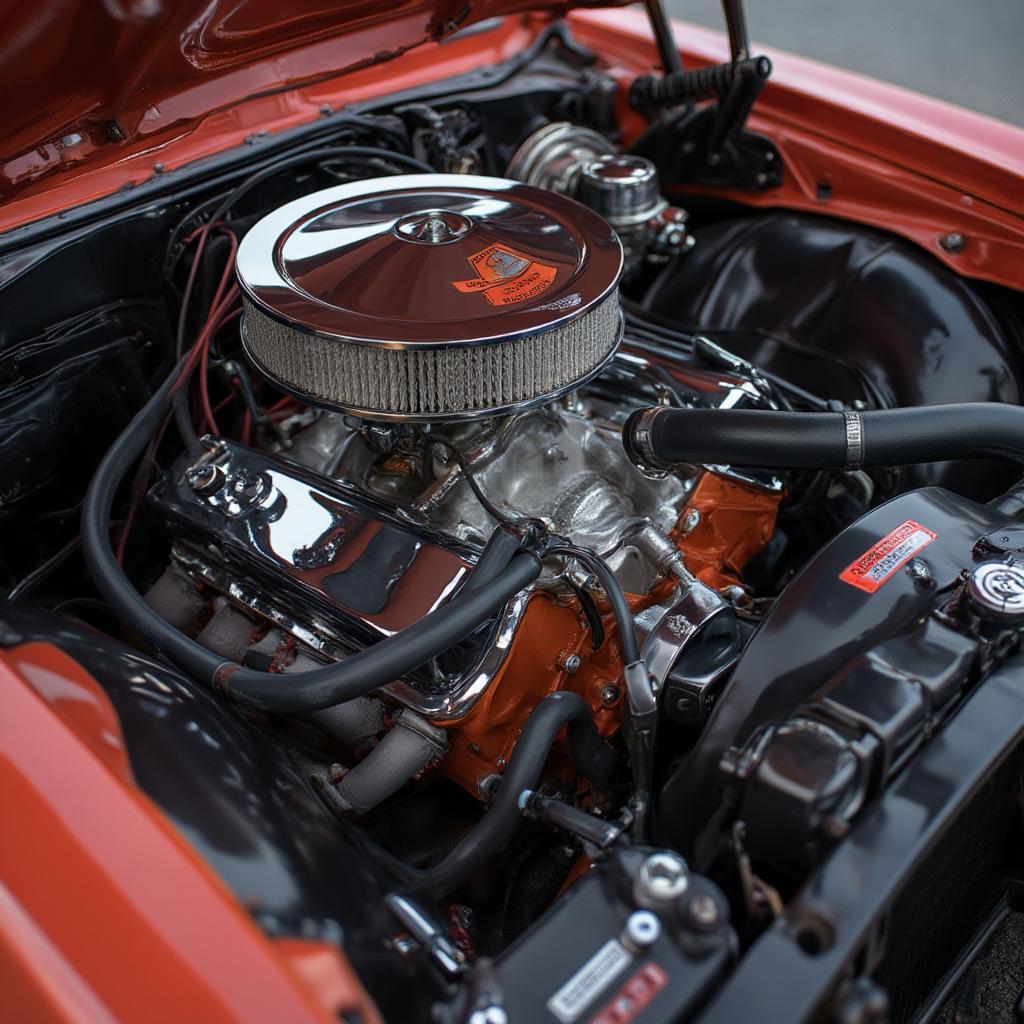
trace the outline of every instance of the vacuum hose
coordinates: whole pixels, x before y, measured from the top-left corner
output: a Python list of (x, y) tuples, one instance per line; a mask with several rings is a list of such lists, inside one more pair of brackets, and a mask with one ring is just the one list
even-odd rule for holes
[(591, 709), (583, 698), (572, 692), (560, 691), (546, 697), (538, 703), (528, 717), (501, 780), (493, 803), (481, 819), (435, 867), (417, 872), (410, 887), (418, 893), (438, 900), (459, 886), (494, 855), (516, 832), (523, 820), (519, 808), (519, 796), (525, 790), (535, 788), (557, 736), (565, 727), (567, 749), (575, 768), (599, 789), (607, 788), (617, 760), (615, 753), (601, 738), (595, 725)]
[(647, 408), (634, 413), (623, 427), (623, 443), (632, 461), (639, 466), (660, 469), (679, 464), (724, 464), (753, 468), (800, 469), (859, 469), (991, 457), (1024, 462), (1024, 407), (998, 403), (966, 403), (862, 412), (788, 412), (746, 409)]
[(98, 467), (86, 495), (82, 515), (82, 550), (94, 583), (114, 612), (152, 647), (197, 680), (254, 709), (284, 713), (311, 712), (360, 697), (404, 675), (460, 642), (497, 613), (512, 597), (540, 576), (540, 561), (531, 554), (516, 553), (503, 537), (483, 562), (486, 580), (475, 579), (473, 587), (462, 586), (450, 600), (411, 626), (335, 664), (300, 673), (274, 674), (247, 669), (223, 660), (164, 621), (136, 591), (116, 560), (109, 538), (109, 522), (115, 493), (161, 423), (174, 385), (185, 365), (185, 357), (112, 445)]

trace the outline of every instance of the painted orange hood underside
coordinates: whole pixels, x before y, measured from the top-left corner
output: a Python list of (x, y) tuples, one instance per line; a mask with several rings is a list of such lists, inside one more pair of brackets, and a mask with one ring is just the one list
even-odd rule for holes
[(0, 95), (6, 97), (0, 117), (0, 161), (9, 180), (37, 176), (96, 147), (139, 140), (177, 129), (183, 134), (200, 119), (238, 102), (326, 79), (393, 58), (421, 44), (442, 39), (475, 22), (527, 10), (563, 14), (572, 6), (615, 6), (617, 0), (257, 0), (44, 0), (0, 0)]

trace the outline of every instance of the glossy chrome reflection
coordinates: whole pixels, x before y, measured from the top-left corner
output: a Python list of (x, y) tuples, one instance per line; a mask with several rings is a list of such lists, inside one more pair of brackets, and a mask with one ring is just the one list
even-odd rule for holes
[[(411, 625), (444, 603), (472, 571), (473, 551), (423, 525), (404, 520), (394, 509), (306, 470), (229, 442), (221, 442), (205, 457), (223, 470), (223, 487), (212, 493), (198, 493), (190, 484), (187, 470), (167, 477), (152, 494), (178, 539), (173, 548), (173, 559), (184, 571), (238, 605), (271, 622), (323, 657), (339, 659)], [(436, 720), (455, 720), (466, 714), (503, 664), (529, 599), (526, 591), (511, 602), (487, 635), (479, 636), (455, 659), (436, 659), (415, 674), (385, 688), (396, 700)], [(238, 508), (238, 481), (253, 496), (247, 507)]]
[[(622, 249), (607, 221), (571, 199), (503, 178), (463, 175), (422, 174), (364, 180), (331, 187), (288, 203), (259, 220), (242, 240), (237, 259), (238, 278), (245, 296), (259, 311), (297, 329), (365, 346), (384, 345), (392, 349), (431, 349), (499, 343), (551, 330), (596, 306), (614, 290), (622, 268)], [(479, 296), (485, 290), (470, 261), (491, 248), (512, 250), (498, 258), (542, 263), (556, 271), (550, 286), (522, 301), (488, 303)], [(494, 266), (493, 283), (510, 276), (503, 266)], [(423, 244), (432, 230), (444, 244)]]
[(308, 195), (266, 216), (247, 234), (237, 256), (237, 272), (243, 292), (243, 346), (251, 362), (274, 383), (305, 400), (367, 419), (424, 422), (496, 415), (553, 399), (592, 377), (609, 362), (622, 334), (616, 289), (623, 261), (621, 245), (609, 224), (571, 199), (502, 178), (430, 174), (392, 177), (346, 184)]

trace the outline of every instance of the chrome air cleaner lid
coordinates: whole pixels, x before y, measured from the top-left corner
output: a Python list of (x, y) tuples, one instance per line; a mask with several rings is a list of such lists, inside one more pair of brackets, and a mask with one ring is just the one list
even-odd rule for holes
[(616, 290), (622, 265), (621, 245), (605, 220), (570, 199), (509, 180), (462, 175), (409, 175), (349, 183), (317, 192), (283, 206), (258, 222), (245, 237), (238, 252), (237, 269), (245, 303), (244, 337), (247, 355), (273, 382), (308, 401), (375, 419), (447, 420), (498, 413), (546, 401), (579, 385), (607, 365), (622, 333)]

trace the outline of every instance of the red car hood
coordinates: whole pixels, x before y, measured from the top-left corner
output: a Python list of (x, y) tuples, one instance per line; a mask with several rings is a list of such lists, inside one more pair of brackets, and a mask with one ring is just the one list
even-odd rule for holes
[(428, 41), (439, 40), (476, 21), (527, 10), (562, 12), (573, 6), (614, 6), (622, 0), (291, 0), (17, 0), (0, 0), (0, 93), (5, 99), (0, 117), (0, 164), (8, 183), (37, 178), (94, 150), (178, 129), (183, 133), (207, 115), (252, 97), (335, 76), (388, 59)]

